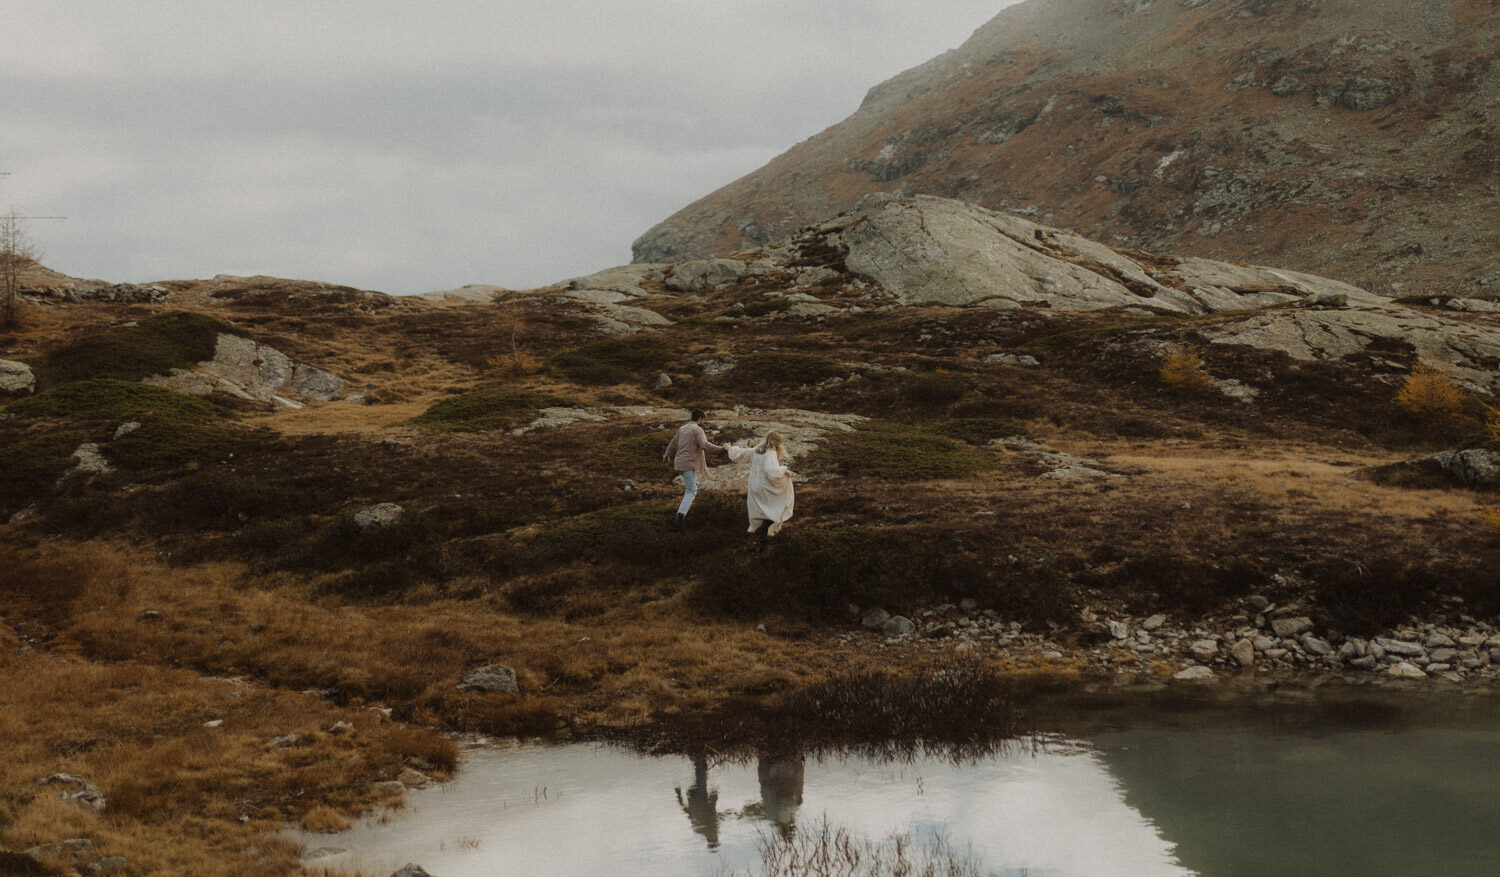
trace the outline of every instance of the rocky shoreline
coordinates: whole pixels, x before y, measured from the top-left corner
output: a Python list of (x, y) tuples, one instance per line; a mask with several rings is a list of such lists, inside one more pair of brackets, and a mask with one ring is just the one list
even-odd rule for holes
[(1160, 613), (1143, 618), (1084, 610), (1082, 628), (1033, 633), (968, 600), (920, 611), (915, 619), (891, 615), (882, 609), (849, 607), (864, 630), (839, 635), (843, 648), (949, 651), (1003, 661), (1020, 672), (1101, 674), (1124, 679), (1206, 682), (1248, 676), (1276, 678), (1335, 675), (1349, 682), (1421, 681), (1449, 685), (1494, 685), (1500, 678), (1500, 627), (1463, 614), (1454, 600), (1455, 615), (1408, 623), (1370, 637), (1348, 636), (1320, 626), (1300, 601), (1279, 605), (1260, 595), (1243, 600), (1241, 612), (1224, 617), (1208, 616), (1183, 625)]

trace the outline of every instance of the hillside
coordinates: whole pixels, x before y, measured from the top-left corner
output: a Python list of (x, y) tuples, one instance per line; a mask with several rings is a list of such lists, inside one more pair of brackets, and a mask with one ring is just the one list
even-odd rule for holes
[(1031, 0), (1004, 10), (960, 47), (875, 87), (851, 117), (789, 150), (763, 168), (697, 201), (643, 234), (634, 246), (637, 262), (677, 261), (767, 244), (850, 207), (869, 192), (938, 195), (1014, 212), (1111, 244), (1143, 250), (1276, 265), (1331, 277), (1376, 292), (1395, 295), (1468, 294), (1500, 284), (1490, 256), (1500, 245), (1500, 138), (1495, 108), (1500, 96), (1500, 17), (1486, 0)]
[[(1118, 248), (1002, 212), (944, 199), (874, 197), (787, 240), (699, 261), (623, 266), (539, 290), (409, 300), (308, 281), (223, 276), (126, 288), (38, 272), (17, 331), (0, 337), (0, 378), (32, 376), (0, 409), (0, 734), (13, 744), (0, 771), (0, 864), (122, 856), (135, 874), (298, 874), (298, 849), (278, 833), (290, 821), (323, 832), (454, 769), (453, 733), (618, 738), (671, 749), (911, 738), (966, 741), (1007, 732), (1030, 686), (1297, 688), (1326, 682), (1489, 691), (1500, 677), (1500, 610), (1493, 399), (1500, 348), (1500, 305), (1484, 297), (1399, 300), (1306, 273)], [(690, 407), (705, 407), (713, 439), (744, 444), (781, 430), (798, 476), (796, 515), (761, 554), (746, 531), (743, 468), (715, 460), (683, 533), (669, 525), (681, 491), (659, 456)], [(63, 786), (70, 799), (37, 793), (38, 781)]]

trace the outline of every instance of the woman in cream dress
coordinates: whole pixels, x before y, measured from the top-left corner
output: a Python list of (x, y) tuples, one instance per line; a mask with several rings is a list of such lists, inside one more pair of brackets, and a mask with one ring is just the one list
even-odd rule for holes
[(784, 452), (782, 438), (778, 432), (771, 430), (760, 444), (753, 448), (729, 446), (727, 450), (732, 462), (749, 462), (747, 501), (749, 532), (758, 534), (760, 550), (764, 550), (769, 540), (793, 514), (794, 503), (793, 472), (782, 463)]

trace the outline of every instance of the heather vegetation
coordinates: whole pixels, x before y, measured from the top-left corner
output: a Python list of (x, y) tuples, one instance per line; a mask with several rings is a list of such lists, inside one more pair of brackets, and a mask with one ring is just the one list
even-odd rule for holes
[[(364, 295), (290, 308), (304, 293), (217, 295), (200, 316), (102, 302), (57, 310), (27, 338), (51, 369), (40, 393), (10, 401), (0, 413), (0, 642), (0, 722), (51, 730), (15, 754), (0, 807), (0, 848), (8, 851), (85, 833), (153, 873), (292, 873), (296, 853), (273, 836), (288, 821), (327, 831), (380, 804), (404, 769), (440, 778), (454, 766), (450, 733), (621, 736), (679, 750), (701, 745), (982, 743), (1014, 732), (1025, 680), (1074, 680), (1108, 672), (1157, 681), (1181, 667), (1178, 656), (1103, 656), (1111, 619), (1163, 615), (1176, 624), (1233, 624), (1252, 598), (1296, 606), (1324, 630), (1369, 637), (1421, 618), (1500, 614), (1490, 571), (1500, 556), (1489, 487), (1465, 487), (1421, 457), (1492, 437), (1497, 419), (1465, 388), (1406, 350), (1317, 362), (1205, 339), (1217, 319), (937, 307), (798, 313), (794, 303), (756, 309), (761, 279), (656, 301), (673, 325), (602, 336), (584, 304), (522, 296), (473, 305), (366, 304)], [(742, 470), (715, 456), (685, 533), (668, 526), (679, 495), (660, 453), (690, 407), (706, 407), (715, 441), (755, 442), (775, 422), (791, 437), (797, 514), (761, 554), (746, 531)], [(194, 361), (220, 331), (294, 345), (299, 356), (337, 369), (363, 398), (295, 409), (145, 386), (137, 378)], [(54, 805), (27, 784), (58, 771), (87, 777), (108, 801), (102, 814)], [(459, 691), (458, 680), (491, 662), (516, 668), (519, 695)], [(915, 620), (912, 636), (865, 632), (871, 611)], [(158, 350), (117, 369), (122, 337)], [(1254, 389), (1253, 402), (1221, 391), (1229, 381)], [(384, 503), (400, 512), (373, 524), (366, 513)], [(79, 468), (84, 444), (106, 468)], [(1296, 676), (1291, 664), (1250, 673)]]

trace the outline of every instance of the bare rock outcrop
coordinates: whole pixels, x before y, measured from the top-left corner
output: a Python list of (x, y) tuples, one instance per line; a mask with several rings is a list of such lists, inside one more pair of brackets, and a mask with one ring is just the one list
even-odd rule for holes
[(217, 391), (248, 400), (272, 402), (285, 407), (298, 407), (299, 403), (288, 397), (297, 397), (319, 401), (330, 401), (341, 396), (344, 388), (343, 381), (331, 373), (307, 364), (294, 361), (279, 351), (241, 336), (223, 333), (218, 336), (214, 358), (200, 363), (193, 369), (173, 369), (171, 375), (146, 378), (146, 383), (194, 395), (208, 395)]
[(869, 277), (901, 303), (1013, 307), (1035, 305), (1074, 310), (1134, 306), (1160, 312), (1195, 313), (1253, 309), (1328, 294), (1361, 295), (1355, 287), (1310, 275), (1196, 259), (1144, 259), (1071, 233), (963, 202), (927, 196), (905, 198), (875, 194), (825, 226), (828, 245), (848, 252), (844, 263), (850, 271)]

